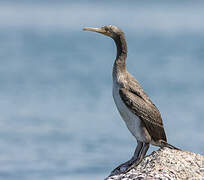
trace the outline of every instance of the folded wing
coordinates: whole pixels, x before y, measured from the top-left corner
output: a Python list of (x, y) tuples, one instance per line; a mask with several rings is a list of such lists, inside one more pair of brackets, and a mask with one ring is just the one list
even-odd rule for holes
[(156, 142), (160, 140), (162, 140), (167, 141), (165, 132), (163, 126), (162, 119), (160, 113), (154, 104), (145, 101), (139, 94), (140, 93), (133, 93), (135, 92), (131, 90), (131, 91), (125, 88), (120, 88), (119, 93), (121, 98), (130, 111), (139, 117), (149, 133), (153, 140)]

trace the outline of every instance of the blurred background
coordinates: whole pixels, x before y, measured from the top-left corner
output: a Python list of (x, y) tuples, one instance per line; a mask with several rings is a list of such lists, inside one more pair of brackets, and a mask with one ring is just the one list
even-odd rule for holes
[[(136, 146), (136, 140), (129, 132), (116, 109), (112, 96), (112, 67), (116, 54), (115, 43), (109, 38), (96, 33), (81, 31), (84, 26), (98, 27), (111, 24), (121, 27), (126, 34), (129, 51), (127, 62), (128, 70), (135, 76), (162, 114), (168, 142), (187, 151), (204, 154), (204, 123), (203, 119), (204, 115), (204, 22), (203, 1), (153, 1), (127, 1), (117, 0), (117, 2), (106, 0), (99, 2), (95, 1), (55, 0), (30, 0), (8, 1), (0, 0), (0, 168), (0, 180), (63, 180), (74, 179), (78, 180), (101, 179), (107, 176), (114, 167), (131, 158)], [(159, 148), (151, 148), (149, 153)]]

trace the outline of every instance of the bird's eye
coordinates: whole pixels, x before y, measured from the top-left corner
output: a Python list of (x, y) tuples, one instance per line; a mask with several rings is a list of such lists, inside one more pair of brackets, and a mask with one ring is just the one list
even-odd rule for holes
[(105, 31), (108, 31), (109, 30), (106, 26), (104, 27)]

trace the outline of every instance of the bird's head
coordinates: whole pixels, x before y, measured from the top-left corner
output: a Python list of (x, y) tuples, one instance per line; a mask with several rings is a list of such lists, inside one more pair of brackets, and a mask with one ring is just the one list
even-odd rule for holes
[(122, 30), (119, 28), (113, 25), (107, 25), (109, 26), (105, 26), (98, 28), (93, 28), (87, 27), (82, 29), (85, 31), (91, 31), (103, 34), (110, 37), (114, 39), (119, 36), (123, 34)]

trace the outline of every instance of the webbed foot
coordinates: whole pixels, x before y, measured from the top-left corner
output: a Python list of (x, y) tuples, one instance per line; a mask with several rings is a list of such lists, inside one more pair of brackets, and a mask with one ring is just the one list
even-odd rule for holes
[(127, 161), (128, 162), (123, 163), (114, 169), (111, 173), (111, 175), (117, 175), (115, 174), (125, 173), (126, 171), (133, 163), (134, 162), (132, 158), (131, 160)]

